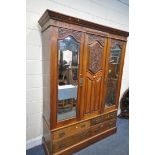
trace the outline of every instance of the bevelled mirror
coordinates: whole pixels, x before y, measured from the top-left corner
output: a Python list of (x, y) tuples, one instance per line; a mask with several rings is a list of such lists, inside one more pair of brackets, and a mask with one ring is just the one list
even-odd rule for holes
[(110, 51), (109, 64), (108, 79), (107, 84), (107, 88), (105, 102), (105, 107), (109, 107), (115, 104), (116, 102), (116, 96), (117, 88), (118, 78), (119, 72), (120, 62), (122, 49), (121, 48), (117, 43), (117, 41), (113, 47), (111, 47)]
[(79, 58), (79, 52), (80, 46), (78, 42), (71, 36), (69, 36), (60, 41), (59, 39), (58, 44), (58, 88), (57, 116), (57, 120), (58, 122), (76, 117), (77, 98), (78, 82), (78, 78)]

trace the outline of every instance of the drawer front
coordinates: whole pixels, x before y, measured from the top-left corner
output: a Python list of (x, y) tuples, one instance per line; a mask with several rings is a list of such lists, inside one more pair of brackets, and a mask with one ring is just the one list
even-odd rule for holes
[(61, 140), (55, 141), (53, 143), (53, 148), (52, 146), (53, 152), (54, 153), (60, 151), (66, 148), (79, 142), (91, 136), (91, 131), (89, 128), (88, 130), (81, 132), (75, 135), (73, 135), (69, 137), (65, 138)]
[(92, 136), (105, 131), (116, 126), (116, 119), (111, 119), (113, 120), (109, 120), (103, 123), (98, 124), (92, 127), (91, 128), (91, 136)]
[(76, 134), (89, 128), (90, 126), (90, 121), (86, 121), (88, 122), (83, 122), (69, 127), (63, 128), (65, 129), (61, 129), (59, 130), (54, 132), (53, 135), (53, 140), (59, 140), (63, 138), (65, 138), (72, 135)]
[(116, 110), (115, 112), (108, 113), (98, 117), (91, 119), (91, 123), (90, 121), (91, 126), (96, 125), (102, 123), (107, 120), (114, 118), (116, 118), (117, 114)]
[(115, 111), (104, 115), (103, 118), (104, 116), (104, 120), (113, 119), (111, 118), (116, 118), (117, 116), (117, 111)]
[(58, 140), (54, 140), (53, 142), (53, 146), (52, 147), (53, 153), (55, 153), (64, 149), (79, 142), (88, 138), (95, 135), (105, 131), (116, 126), (116, 119), (112, 119), (112, 120), (105, 121), (104, 123), (101, 123), (91, 127), (88, 129), (71, 136)]

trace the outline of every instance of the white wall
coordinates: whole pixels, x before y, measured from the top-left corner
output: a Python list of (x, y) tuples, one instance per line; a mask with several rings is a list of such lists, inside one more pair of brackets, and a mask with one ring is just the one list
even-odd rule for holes
[[(26, 58), (27, 68), (26, 72), (27, 88), (26, 92), (27, 122), (27, 133), (26, 137), (27, 143), (27, 148), (33, 147), (41, 142), (40, 139), (42, 135), (42, 88), (43, 88), (42, 83), (42, 48), (41, 41), (40, 28), (38, 24), (39, 19), (46, 9), (49, 9), (69, 15), (77, 17), (108, 26), (128, 31), (128, 27), (129, 9), (127, 5), (125, 5), (118, 0), (63, 0), (59, 1), (55, 0), (27, 0), (27, 9), (26, 7), (27, 15), (27, 23), (26, 27), (27, 33), (26, 32), (27, 42), (27, 54)], [(128, 46), (127, 48), (122, 82), (121, 95), (124, 90), (128, 88), (129, 84), (128, 75)], [(123, 2), (128, 3), (128, 0), (120, 0)]]

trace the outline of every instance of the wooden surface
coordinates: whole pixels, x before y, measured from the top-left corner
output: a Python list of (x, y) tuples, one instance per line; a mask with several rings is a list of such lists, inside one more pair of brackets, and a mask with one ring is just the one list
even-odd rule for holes
[(50, 35), (51, 33), (51, 28), (47, 29), (43, 34), (42, 32), (42, 51), (43, 49), (42, 56), (42, 60), (43, 58), (42, 65), (43, 82), (43, 111), (43, 115), (48, 125), (50, 126), (51, 122), (51, 112), (50, 107), (51, 109), (50, 102), (51, 101), (50, 94), (50, 68), (51, 60), (50, 56), (51, 58), (51, 52), (50, 54), (51, 48), (51, 42), (52, 36)]
[(52, 136), (51, 138), (52, 133), (49, 128), (46, 121), (43, 119), (43, 139), (42, 139), (44, 143), (46, 143), (45, 147), (46, 145), (46, 150), (49, 150), (47, 152), (49, 153), (47, 154), (52, 154), (52, 141), (51, 140)]
[(117, 129), (116, 128), (116, 127), (113, 128), (99, 134), (96, 134), (95, 136), (88, 138), (87, 139), (80, 142), (67, 148), (63, 150), (53, 154), (54, 155), (72, 155), (73, 153), (79, 151), (77, 150), (81, 150), (81, 149), (86, 147), (90, 145), (91, 144), (95, 143), (95, 142), (107, 137), (108, 136), (109, 136), (115, 133)]
[[(80, 145), (80, 149), (83, 148), (87, 146), (93, 141), (95, 142), (97, 140), (101, 138), (103, 138), (109, 135), (110, 134), (112, 134), (116, 128), (116, 117), (114, 117), (114, 115), (111, 116), (115, 118), (109, 119), (111, 117), (108, 117), (109, 120), (104, 121), (96, 123), (91, 125), (90, 128), (86, 128), (83, 130), (79, 130), (76, 134), (68, 135), (65, 137), (61, 137), (58, 139), (53, 140), (50, 144), (49, 146), (49, 144), (46, 139), (48, 138), (43, 137), (43, 145), (45, 145), (46, 152), (50, 154), (70, 154), (79, 150), (79, 148), (76, 146)], [(80, 124), (79, 124), (80, 126), (82, 125)], [(49, 153), (52, 152), (54, 153)], [(62, 130), (61, 132), (63, 132)], [(112, 130), (112, 133), (111, 132)], [(100, 136), (97, 136), (98, 135)]]
[(106, 49), (106, 45), (107, 39), (101, 36), (94, 35), (90, 34), (86, 34), (85, 38), (84, 53), (83, 60), (84, 58), (83, 67), (83, 75), (84, 79), (83, 88), (83, 93), (81, 99), (81, 116), (85, 118), (90, 117), (94, 114), (99, 114), (103, 106), (102, 104), (103, 102), (103, 93), (104, 75), (105, 61)]
[(86, 121), (86, 122), (79, 123), (75, 125), (65, 128), (59, 130), (53, 133), (53, 140), (57, 140), (70, 136), (78, 133), (89, 128), (90, 126), (90, 121)]
[(104, 91), (105, 89), (104, 94), (104, 101), (105, 103), (107, 89), (108, 75), (110, 66), (109, 62), (110, 56), (110, 50), (114, 45), (117, 41), (118, 44), (121, 48), (121, 58), (118, 72), (119, 72), (118, 80), (117, 84), (116, 99), (114, 104), (113, 102), (113, 106), (105, 108), (104, 111), (106, 112), (110, 112), (111, 110), (118, 109), (119, 100), (120, 92), (122, 77), (123, 70), (124, 60), (125, 54), (126, 42), (124, 41), (122, 41), (114, 39), (109, 38), (108, 41), (107, 46), (107, 50), (106, 61), (107, 59), (106, 63), (105, 76), (106, 81), (105, 79)]
[(58, 20), (56, 21), (61, 21), (67, 23), (78, 25), (83, 27), (87, 27), (93, 29), (106, 32), (117, 35), (128, 37), (129, 33), (125, 31), (120, 30), (101, 25), (88, 21), (83, 20), (75, 17), (67, 16), (69, 15), (60, 14), (60, 13), (49, 10), (46, 10), (44, 14), (42, 16), (39, 21), (38, 21), (41, 26), (43, 27), (44, 24), (51, 19)]
[(77, 122), (70, 123), (64, 126), (61, 126), (51, 130), (51, 132), (52, 132), (65, 129), (65, 128), (70, 127), (76, 125), (80, 124), (78, 123), (83, 123), (87, 121), (91, 121), (93, 119), (98, 119), (99, 117), (103, 117), (104, 122), (105, 121), (109, 119), (115, 118), (117, 115), (117, 110), (115, 109), (116, 110), (111, 110), (111, 111), (103, 114), (92, 116), (91, 118), (83, 119), (79, 120), (81, 121), (75, 121)]

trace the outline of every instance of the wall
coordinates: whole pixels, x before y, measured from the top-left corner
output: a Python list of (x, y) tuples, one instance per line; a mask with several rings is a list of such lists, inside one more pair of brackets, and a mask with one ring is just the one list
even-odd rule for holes
[[(26, 32), (27, 30), (26, 36), (27, 40), (26, 44), (27, 48), (26, 63), (27, 66), (26, 71), (26, 81), (27, 87), (26, 92), (27, 124), (26, 135), (27, 145), (27, 149), (32, 147), (41, 143), (42, 129), (42, 99), (43, 101), (42, 92), (43, 87), (42, 84), (42, 50), (40, 28), (37, 22), (46, 9), (49, 9), (69, 15), (77, 17), (108, 26), (128, 31), (128, 27), (129, 23), (128, 24), (129, 9), (127, 5), (125, 5), (129, 0), (122, 0), (123, 4), (118, 0), (63, 0), (59, 1), (55, 0), (27, 0), (27, 7), (26, 9), (27, 17)], [(123, 74), (122, 86), (121, 91), (121, 96), (124, 90), (128, 88), (129, 84), (128, 79), (128, 46), (127, 49)]]

